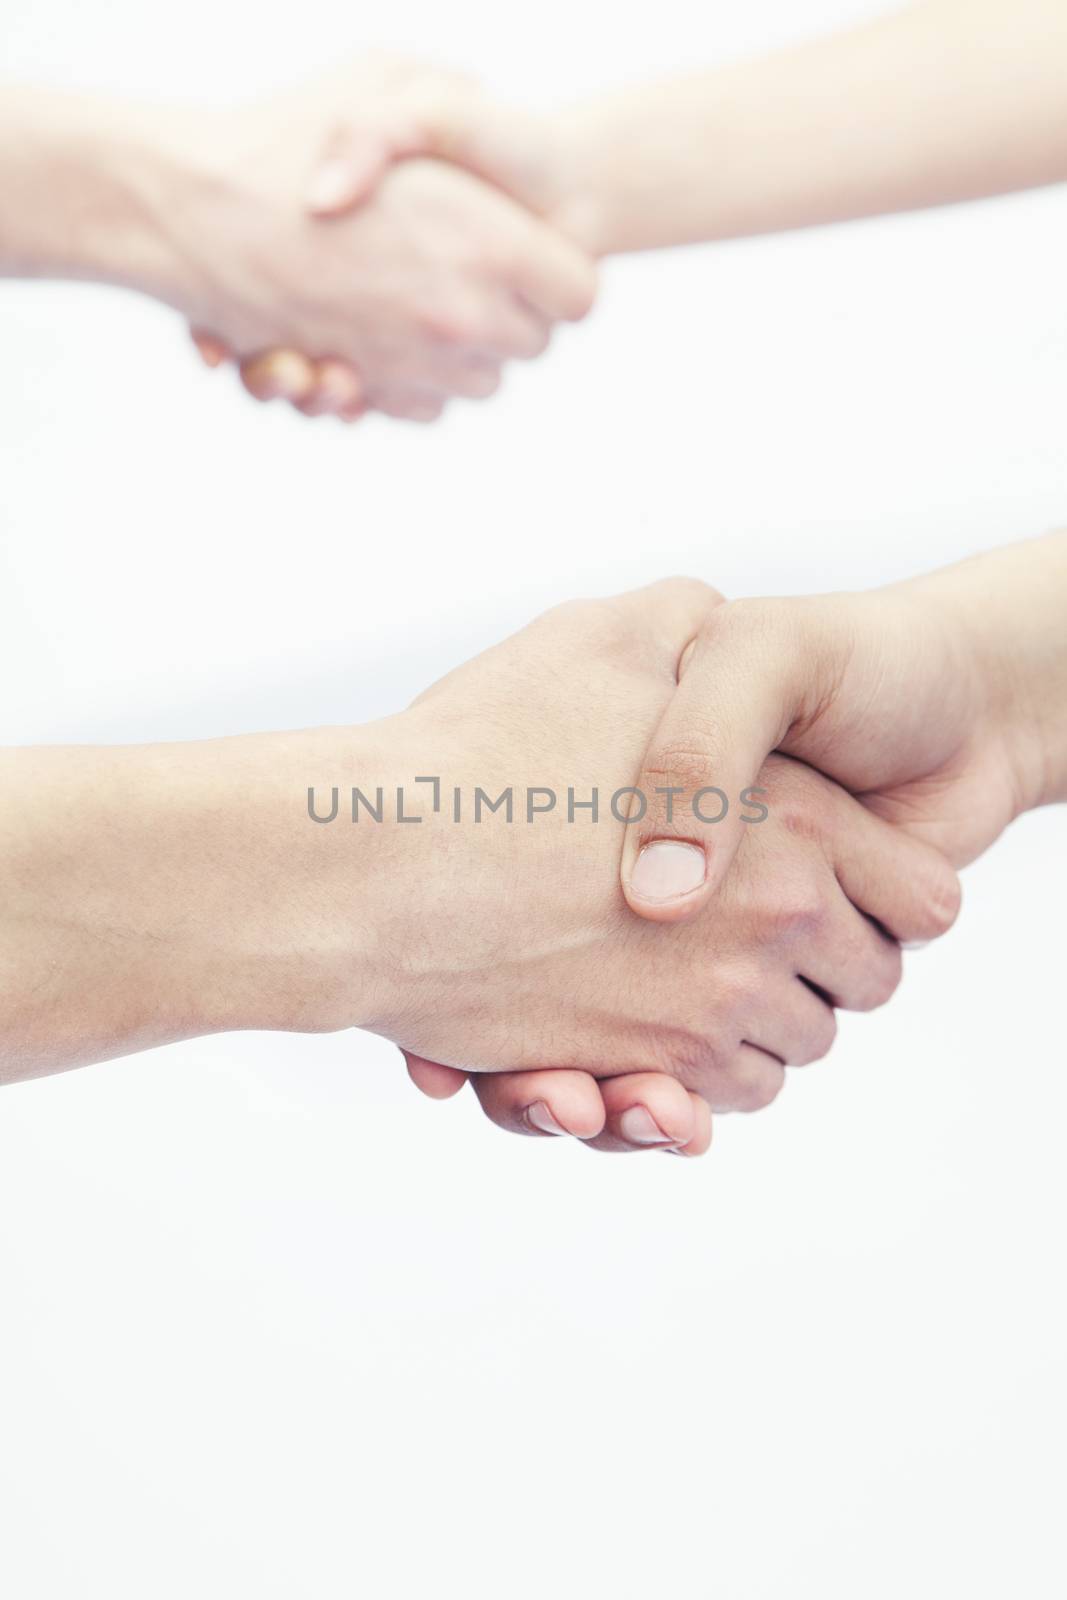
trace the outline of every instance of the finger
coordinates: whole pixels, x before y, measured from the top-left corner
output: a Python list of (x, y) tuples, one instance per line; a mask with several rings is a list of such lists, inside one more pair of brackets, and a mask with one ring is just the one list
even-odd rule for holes
[(458, 1069), (436, 1063), (406, 1051), (402, 1051), (410, 1078), (417, 1088), (424, 1094), (433, 1099), (447, 1099), (459, 1092), (468, 1080), (468, 1074)]
[(749, 825), (763, 818), (757, 776), (766, 756), (777, 747), (799, 709), (795, 644), (784, 627), (750, 626), (743, 611), (728, 604), (713, 610), (684, 660), (679, 685), (646, 750), (625, 835), (622, 862), (622, 888), (631, 909), (650, 920), (677, 921), (701, 909), (723, 879)]
[(307, 399), (315, 388), (315, 366), (311, 360), (295, 350), (277, 349), (257, 354), (242, 361), (239, 370), (242, 383), (252, 397), (264, 402), (283, 398), (295, 404)]
[(551, 325), (546, 318), (512, 297), (497, 309), (479, 340), (482, 347), (496, 360), (520, 359), (525, 360), (536, 359), (547, 351), (551, 338)]
[[(828, 861), (824, 863), (809, 894), (802, 891), (795, 902), (783, 888), (790, 907), (799, 913), (793, 918), (794, 936), (787, 954), (799, 976), (831, 1006), (850, 1011), (869, 1011), (889, 1001), (899, 984), (902, 973), (901, 946), (875, 921), (856, 907), (836, 878)], [(781, 1053), (789, 1060), (788, 1049)]]
[(582, 1139), (595, 1138), (603, 1128), (605, 1115), (600, 1084), (589, 1074), (568, 1069), (544, 1069), (521, 1072), (472, 1074), (472, 1085), (486, 1115), (499, 1126), (511, 1132), (529, 1135), (569, 1134)]
[(230, 359), (232, 353), (224, 341), (209, 332), (195, 327), (190, 327), (190, 335), (205, 365), (213, 369), (218, 367)]
[(338, 216), (355, 209), (372, 194), (389, 166), (397, 158), (402, 140), (398, 135), (400, 130), (390, 122), (387, 113), (377, 125), (373, 119), (350, 118), (333, 129), (320, 152), (308, 180), (305, 195), (305, 207), (311, 215), (322, 218)]
[(366, 410), (366, 391), (358, 371), (348, 363), (332, 358), (325, 358), (314, 362), (314, 387), (309, 395), (296, 403), (297, 409), (307, 416), (336, 415), (352, 421)]
[(497, 278), (526, 302), (534, 311), (551, 322), (581, 320), (591, 311), (596, 296), (597, 276), (593, 262), (581, 249), (557, 231), (529, 214), (516, 210), (515, 239), (498, 255)]
[(444, 411), (446, 398), (438, 393), (410, 388), (395, 387), (375, 392), (371, 398), (373, 408), (388, 416), (401, 420), (425, 423), (437, 420)]
[(599, 1086), (606, 1114), (605, 1126), (600, 1134), (587, 1142), (596, 1150), (614, 1153), (632, 1153), (639, 1150), (678, 1150), (694, 1156), (705, 1152), (711, 1141), (711, 1120), (709, 1108), (701, 1098), (667, 1074), (655, 1072), (626, 1074), (600, 1081)]
[(520, 205), (534, 212), (548, 211), (558, 188), (550, 136), (551, 128), (543, 117), (494, 104), (480, 94), (467, 77), (437, 72), (411, 84), (387, 101), (382, 99), (339, 122), (324, 145), (309, 180), (306, 202), (313, 215), (334, 216), (366, 200), (390, 163), (414, 156), (434, 157), (462, 167), (512, 196)]
[(494, 102), (485, 95), (473, 92), (469, 83), (450, 87), (439, 82), (424, 86), (417, 101), (425, 152), (462, 167), (514, 198), (525, 210), (545, 214), (556, 200), (559, 184), (551, 122), (543, 116)]
[(833, 1008), (825, 996), (800, 977), (791, 977), (773, 997), (768, 994), (758, 1016), (752, 1018), (745, 1031), (747, 1042), (788, 1066), (805, 1066), (826, 1057), (836, 1040), (837, 1024)]
[(961, 902), (961, 885), (955, 870), (936, 848), (876, 815), (840, 790), (839, 798), (844, 820), (835, 829), (833, 839), (833, 865), (845, 894), (856, 907), (878, 922), (894, 940), (910, 944), (927, 943), (948, 931), (957, 919)]
[(435, 72), (424, 80), (414, 80), (402, 91), (371, 101), (364, 110), (348, 113), (334, 125), (317, 156), (304, 194), (307, 212), (322, 219), (348, 213), (369, 198), (389, 167), (397, 161), (418, 156), (438, 157), (465, 166), (464, 153), (475, 154), (478, 96), (470, 80), (461, 74)]
[(713, 1113), (732, 1112), (750, 1112), (766, 1108), (775, 1100), (784, 1086), (786, 1075), (784, 1063), (775, 1055), (747, 1041), (742, 1042), (728, 1063), (710, 1070), (700, 1092)]
[(796, 955), (799, 973), (829, 1004), (842, 1010), (868, 1012), (886, 1003), (896, 991), (902, 975), (902, 958), (899, 944), (870, 919), (857, 912), (843, 894), (823, 923)]
[(441, 391), (453, 397), (472, 399), (486, 399), (498, 392), (502, 379), (500, 359), (497, 355), (471, 353), (459, 358), (432, 364), (426, 376), (440, 386)]

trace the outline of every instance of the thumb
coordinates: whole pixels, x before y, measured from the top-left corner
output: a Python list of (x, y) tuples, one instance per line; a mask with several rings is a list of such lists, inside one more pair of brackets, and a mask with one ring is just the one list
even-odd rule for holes
[(341, 215), (358, 207), (372, 194), (388, 168), (401, 152), (396, 147), (397, 130), (383, 122), (350, 120), (334, 129), (314, 167), (305, 192), (305, 205), (309, 214), (322, 218)]
[(339, 216), (368, 200), (392, 163), (420, 156), (447, 161), (496, 186), (536, 213), (547, 209), (552, 201), (551, 160), (546, 120), (534, 114), (503, 107), (464, 86), (437, 84), (411, 92), (387, 107), (371, 108), (338, 124), (322, 150), (307, 187), (305, 200), (308, 211), (317, 217)]
[(623, 892), (633, 912), (652, 921), (678, 921), (697, 914), (721, 883), (747, 829), (767, 816), (758, 791), (758, 775), (766, 757), (780, 744), (798, 711), (794, 648), (783, 628), (766, 617), (755, 618), (742, 606), (726, 604), (715, 611), (681, 663), (678, 687), (648, 746), (627, 823), (621, 870)]

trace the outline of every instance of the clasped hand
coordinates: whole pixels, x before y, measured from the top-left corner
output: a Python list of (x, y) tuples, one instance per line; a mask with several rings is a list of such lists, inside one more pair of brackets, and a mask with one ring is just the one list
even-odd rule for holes
[(369, 409), (416, 421), (434, 420), (451, 397), (486, 398), (498, 388), (504, 362), (541, 355), (557, 323), (581, 319), (592, 306), (596, 278), (589, 252), (505, 192), (500, 183), (478, 177), (489, 112), (469, 79), (390, 57), (373, 56), (295, 92), (210, 119), (185, 142), (197, 151), (195, 227), (187, 229), (181, 253), (190, 264), (180, 297), (202, 355), (210, 366), (235, 358), (247, 390), (259, 399), (285, 398), (309, 415), (331, 414), (352, 422)]
[[(368, 1024), (403, 1046), (414, 1081), (434, 1096), (454, 1092), (470, 1075), (487, 1114), (514, 1132), (570, 1132), (603, 1150), (655, 1144), (700, 1154), (710, 1138), (709, 1109), (750, 1110), (770, 1103), (788, 1067), (818, 1060), (833, 1044), (836, 1008), (867, 1011), (887, 1001), (901, 978), (901, 942), (928, 942), (953, 923), (960, 899), (949, 857), (966, 857), (1001, 829), (1009, 808), (992, 721), (980, 750), (969, 731), (981, 723), (980, 686), (946, 694), (937, 668), (965, 647), (952, 615), (909, 594), (726, 604), (700, 582), (673, 580), (614, 600), (569, 603), (442, 680), (402, 717), (412, 772), (434, 770), (494, 796), (507, 785), (539, 785), (584, 796), (633, 784), (649, 801), (641, 821), (567, 819), (563, 806), (533, 827), (492, 814), (458, 825), (433, 814), (394, 846), (421, 885), (418, 938), (390, 940), (409, 950), (395, 992)], [(713, 783), (730, 795), (758, 783), (767, 821), (747, 828), (734, 807), (720, 824), (702, 824), (678, 798)], [(959, 816), (972, 793), (985, 807), (967, 836)], [(782, 673), (789, 660), (816, 664), (804, 678)], [(833, 775), (864, 792), (857, 799)]]
[[(1061, 657), (1064, 537), (1058, 534), (871, 594), (723, 603), (701, 584), (675, 580), (618, 600), (566, 606), (448, 679), (415, 707), (454, 727), (495, 776), (494, 756), (517, 721), (538, 748), (565, 754), (585, 782), (629, 771), (648, 808), (632, 824), (588, 836), (557, 828), (540, 870), (525, 870), (508, 932), (515, 950), (497, 950), (472, 1033), (449, 1034), (441, 1051), (434, 1007), (410, 1030), (400, 1018), (387, 1031), (405, 1047), (412, 1078), (431, 1096), (455, 1093), (470, 1073), (486, 1113), (513, 1132), (572, 1133), (601, 1149), (657, 1144), (699, 1154), (710, 1134), (706, 1109), (753, 1109), (775, 1098), (787, 1067), (825, 1055), (834, 1037), (834, 1008), (868, 1010), (890, 998), (901, 976), (900, 943), (925, 943), (951, 927), (960, 903), (955, 870), (984, 851), (1018, 814), (1066, 794)], [(712, 783), (729, 796), (756, 782), (765, 793), (767, 823), (749, 828), (735, 807), (714, 823), (677, 801)], [(551, 950), (529, 962), (528, 926), (554, 930)], [(1020, 644), (1019, 616), (1030, 617), (1029, 645)], [(622, 896), (607, 880), (617, 854)]]

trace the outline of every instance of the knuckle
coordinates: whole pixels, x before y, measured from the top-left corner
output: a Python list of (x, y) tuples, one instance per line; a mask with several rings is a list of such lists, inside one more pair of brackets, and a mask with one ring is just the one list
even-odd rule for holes
[(760, 773), (760, 782), (766, 786), (773, 800), (774, 816), (780, 827), (792, 837), (800, 841), (819, 845), (825, 851), (832, 847), (835, 823), (834, 810), (825, 781), (798, 762), (779, 758), (768, 762), (764, 772)]
[(723, 1100), (718, 1108), (747, 1113), (766, 1109), (780, 1094), (785, 1082), (785, 1068), (768, 1057), (764, 1060), (747, 1058), (737, 1063), (730, 1070), (722, 1088)]
[(815, 938), (825, 926), (827, 918), (827, 905), (824, 897), (815, 884), (797, 884), (780, 891), (765, 910), (769, 939), (773, 942), (809, 941)]
[(417, 319), (420, 333), (431, 342), (451, 347), (471, 345), (478, 342), (478, 330), (476, 320), (469, 309), (457, 304), (444, 301), (440, 303), (424, 307)]
[(694, 742), (684, 745), (670, 744), (654, 753), (644, 772), (644, 778), (654, 780), (652, 787), (678, 787), (691, 794), (714, 781), (713, 772), (715, 763), (710, 749)]
[(883, 958), (865, 976), (865, 980), (850, 1009), (861, 1012), (871, 1012), (888, 1003), (898, 988), (902, 975), (902, 956), (899, 946), (893, 945), (886, 950)]
[(828, 840), (827, 819), (818, 806), (810, 803), (811, 798), (793, 788), (787, 796), (784, 803), (778, 803), (775, 813), (782, 828), (795, 839), (810, 843)]
[(580, 598), (553, 607), (546, 615), (579, 637), (583, 650), (594, 656), (612, 658), (620, 652), (625, 651), (631, 639), (632, 629), (626, 616), (608, 600)]
[(602, 626), (603, 602), (591, 598), (579, 597), (556, 604), (543, 613), (543, 619), (550, 619), (582, 630), (596, 628)]
[(698, 578), (685, 575), (673, 575), (665, 579), (658, 585), (665, 597), (682, 603), (690, 602), (697, 608), (704, 606), (710, 608), (724, 602), (724, 596), (717, 589)]

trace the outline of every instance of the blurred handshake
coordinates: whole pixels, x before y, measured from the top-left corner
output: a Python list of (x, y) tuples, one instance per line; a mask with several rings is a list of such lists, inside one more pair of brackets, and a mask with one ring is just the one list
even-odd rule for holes
[(594, 303), (597, 242), (590, 212), (560, 175), (578, 168), (563, 155), (565, 121), (505, 109), (490, 101), (467, 76), (375, 54), (293, 92), (214, 116), (190, 131), (192, 213), (201, 220), (201, 242), (183, 253), (191, 269), (178, 297), (201, 355), (211, 367), (235, 361), (246, 389), (258, 400), (282, 398), (308, 416), (332, 415), (350, 423), (371, 409), (413, 421), (433, 421), (452, 398), (484, 399), (497, 391), (505, 362), (542, 355), (557, 324), (583, 318)]

